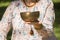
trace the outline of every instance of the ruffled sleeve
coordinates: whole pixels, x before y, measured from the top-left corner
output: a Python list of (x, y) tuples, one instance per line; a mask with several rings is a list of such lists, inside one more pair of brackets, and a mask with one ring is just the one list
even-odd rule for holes
[[(12, 22), (12, 13), (15, 6), (13, 5), (15, 5), (12, 1), (11, 3), (7, 8), (0, 22), (0, 40), (7, 40), (6, 37), (7, 37), (7, 33), (8, 33), (12, 25), (11, 26)], [(2, 11), (3, 11), (3, 10), (2, 9)]]
[(49, 31), (47, 30), (53, 31), (53, 26), (55, 18), (54, 7), (53, 8), (54, 5), (52, 1), (53, 0), (41, 0), (40, 5), (41, 6), (38, 5), (40, 12), (40, 16), (38, 20), (39, 20), (39, 23), (43, 23), (42, 24), (45, 28), (47, 31)]
[(45, 27), (47, 31), (49, 31), (53, 32), (53, 26), (55, 18), (55, 15), (53, 5), (54, 7), (52, 0), (47, 0), (47, 1), (49, 4), (46, 9), (45, 16), (42, 23), (44, 27)]

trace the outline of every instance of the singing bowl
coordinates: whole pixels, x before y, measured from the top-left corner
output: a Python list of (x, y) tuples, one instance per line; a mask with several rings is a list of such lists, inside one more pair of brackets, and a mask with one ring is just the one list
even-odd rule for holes
[(35, 11), (37, 12), (21, 12), (20, 14), (22, 19), (27, 22), (37, 22), (39, 17), (39, 11)]

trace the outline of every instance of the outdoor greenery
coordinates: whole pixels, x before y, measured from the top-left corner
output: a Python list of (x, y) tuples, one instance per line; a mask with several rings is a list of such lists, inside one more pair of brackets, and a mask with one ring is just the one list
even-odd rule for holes
[[(60, 40), (60, 0), (53, 0), (54, 4), (55, 14), (56, 17), (55, 17), (54, 30), (55, 34), (57, 38), (57, 40)], [(0, 0), (0, 21), (7, 7), (12, 0)], [(11, 38), (12, 30), (10, 30), (10, 32), (8, 34), (7, 39), (10, 40)]]

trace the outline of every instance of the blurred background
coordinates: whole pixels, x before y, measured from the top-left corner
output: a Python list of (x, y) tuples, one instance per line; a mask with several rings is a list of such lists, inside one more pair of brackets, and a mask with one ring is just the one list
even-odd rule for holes
[[(56, 36), (58, 40), (60, 40), (60, 0), (53, 0), (55, 12), (55, 17), (56, 15), (55, 19), (56, 17), (55, 21), (54, 26), (54, 31)], [(12, 0), (0, 0), (0, 21), (7, 7)], [(11, 40), (12, 29), (11, 29), (8, 34), (7, 39), (7, 40)]]

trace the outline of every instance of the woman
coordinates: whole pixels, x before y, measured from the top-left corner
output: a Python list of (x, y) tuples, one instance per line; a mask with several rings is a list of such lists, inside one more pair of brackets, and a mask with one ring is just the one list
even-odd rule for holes
[[(7, 34), (12, 26), (13, 29), (12, 36), (11, 40), (56, 40), (56, 39), (53, 32), (53, 25), (55, 18), (55, 16), (53, 8), (53, 4), (52, 0), (17, 0), (19, 1), (15, 1), (10, 4), (6, 10), (0, 22), (0, 29), (1, 27), (0, 32), (0, 40), (6, 40)], [(36, 12), (34, 11), (39, 11), (40, 13), (40, 15), (38, 19), (40, 25), (41, 24), (42, 24), (44, 29), (45, 30), (43, 30), (40, 32), (39, 30), (40, 33), (42, 32), (42, 35), (40, 34), (40, 36), (38, 32), (34, 27), (35, 26), (31, 27), (31, 26), (30, 24), (29, 26), (30, 22), (26, 22), (22, 20), (20, 13), (23, 12)], [(35, 35), (31, 35), (30, 31), (31, 32), (33, 32), (31, 33)], [(31, 29), (32, 27), (32, 31)]]

